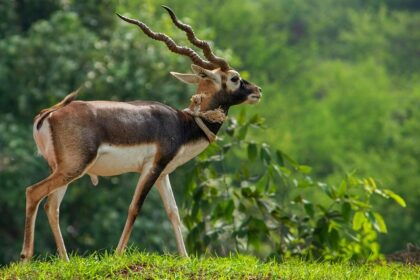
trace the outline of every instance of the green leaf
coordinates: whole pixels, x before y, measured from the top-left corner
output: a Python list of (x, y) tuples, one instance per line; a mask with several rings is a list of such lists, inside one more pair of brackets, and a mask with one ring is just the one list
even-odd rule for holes
[(393, 191), (387, 189), (383, 191), (385, 192), (383, 193), (385, 193), (390, 197), (396, 201), (399, 205), (405, 208), (406, 207), (406, 203), (404, 199), (400, 196), (393, 192)]
[(293, 172), (289, 169), (285, 167), (281, 167), (279, 168), (282, 173), (287, 177), (291, 175), (292, 173)]
[(255, 191), (255, 187), (253, 186), (248, 186), (250, 187), (246, 187), (242, 188), (242, 194), (243, 196), (248, 198), (253, 197), (255, 197), (256, 193)]
[(299, 165), (298, 168), (299, 171), (305, 174), (307, 174), (311, 172), (312, 168), (310, 166), (304, 165)]
[(303, 199), (301, 195), (300, 194), (296, 196), (292, 201), (295, 203), (303, 203)]
[(273, 164), (271, 166), (275, 173), (275, 175), (276, 173), (278, 177), (281, 178), (283, 177), (283, 173), (277, 165)]
[(347, 184), (345, 180), (343, 180), (340, 185), (337, 192), (337, 196), (339, 197), (343, 197), (344, 193), (345, 194), (347, 190)]
[(271, 154), (268, 146), (269, 145), (263, 144), (261, 148), (261, 152), (260, 156), (262, 161), (267, 165), (270, 163), (271, 159)]
[(348, 199), (348, 200), (353, 206), (357, 206), (361, 208), (367, 209), (371, 209), (372, 207), (373, 206), (369, 204), (355, 199)]
[(360, 230), (363, 224), (366, 220), (366, 218), (364, 212), (358, 211), (357, 211), (353, 217), (352, 226), (353, 230), (357, 231)]
[(387, 233), (387, 228), (385, 222), (383, 218), (379, 213), (375, 212), (368, 212), (367, 215), (367, 217), (369, 221), (376, 231), (383, 233)]
[(258, 180), (255, 184), (256, 191), (260, 193), (265, 193), (266, 190), (268, 186), (269, 179), (267, 174), (266, 174)]
[(292, 166), (297, 167), (298, 165), (298, 163), (292, 158), (286, 154), (284, 153), (282, 153), (282, 156), (283, 160), (287, 160)]
[(369, 184), (370, 185), (374, 188), (372, 189), (376, 189), (377, 187), (376, 183), (373, 178), (369, 177), (367, 180)]
[(245, 125), (241, 127), (240, 128), (238, 132), (237, 137), (240, 140), (246, 139), (245, 138), (247, 134), (248, 126), (249, 125)]
[(368, 220), (375, 230), (379, 232), (381, 231), (379, 226), (372, 212), (368, 212), (366, 216), (367, 216)]
[(379, 229), (379, 231), (383, 233), (387, 233), (387, 229), (386, 224), (383, 218), (379, 213), (375, 212), (373, 212), (374, 217), (378, 225)]
[(340, 237), (339, 233), (336, 229), (332, 229), (328, 234), (327, 242), (328, 242), (330, 246), (333, 250), (337, 250), (339, 245)]
[(257, 147), (255, 143), (250, 143), (249, 142), (247, 151), (248, 153), (248, 159), (251, 159), (249, 160), (254, 161), (256, 159), (257, 155), (258, 152)]
[(312, 203), (306, 200), (303, 201), (304, 205), (304, 208), (307, 214), (312, 218), (313, 218), (315, 213), (314, 208)]
[(320, 182), (318, 182), (318, 186), (323, 190), (323, 192), (331, 198), (334, 199), (336, 198), (336, 194), (333, 188), (330, 186), (324, 183)]
[(265, 118), (263, 118), (257, 114), (256, 114), (252, 116), (249, 121), (249, 124), (257, 126), (259, 126), (263, 125), (265, 120), (263, 119)]
[(351, 208), (351, 207), (350, 203), (346, 202), (344, 203), (343, 203), (341, 211), (343, 218), (346, 223), (350, 220)]
[(276, 154), (277, 163), (281, 166), (284, 166), (284, 161), (282, 152), (280, 150), (276, 150), (275, 154)]
[(246, 110), (244, 109), (242, 109), (237, 117), (237, 122), (242, 125), (245, 123), (246, 115)]

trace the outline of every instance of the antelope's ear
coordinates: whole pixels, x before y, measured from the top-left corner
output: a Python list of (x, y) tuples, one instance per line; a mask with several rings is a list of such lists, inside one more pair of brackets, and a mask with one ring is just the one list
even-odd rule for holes
[(194, 73), (202, 78), (208, 78), (212, 80), (217, 81), (217, 76), (213, 71), (206, 69), (192, 63), (191, 68)]
[(195, 84), (199, 83), (200, 79), (200, 78), (198, 75), (194, 74), (187, 74), (174, 72), (170, 72), (171, 76), (172, 75), (181, 81), (188, 84)]

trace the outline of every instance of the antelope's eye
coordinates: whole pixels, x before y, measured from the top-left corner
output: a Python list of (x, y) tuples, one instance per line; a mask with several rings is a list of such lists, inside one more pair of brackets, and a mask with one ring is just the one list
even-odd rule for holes
[(235, 76), (231, 78), (231, 81), (235, 83), (238, 82), (239, 78), (238, 76)]

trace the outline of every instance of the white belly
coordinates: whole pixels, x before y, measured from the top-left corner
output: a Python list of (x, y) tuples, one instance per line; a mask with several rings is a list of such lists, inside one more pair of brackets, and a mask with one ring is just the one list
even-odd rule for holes
[(153, 164), (154, 158), (156, 154), (157, 148), (155, 144), (146, 144), (130, 147), (118, 146), (106, 144), (102, 144), (98, 150), (98, 155), (92, 166), (88, 167), (87, 173), (91, 175), (104, 176), (113, 176), (130, 172), (141, 172), (146, 164)]
[(193, 142), (193, 143), (181, 146), (180, 150), (178, 152), (175, 157), (171, 160), (162, 173), (165, 174), (169, 174), (174, 171), (177, 167), (182, 165), (198, 155), (199, 154), (206, 149), (209, 144), (210, 143), (206, 140), (199, 140), (201, 141)]

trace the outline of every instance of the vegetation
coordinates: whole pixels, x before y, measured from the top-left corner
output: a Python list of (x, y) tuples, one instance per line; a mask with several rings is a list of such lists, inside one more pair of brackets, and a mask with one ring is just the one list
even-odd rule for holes
[(331, 263), (327, 262), (321, 263), (303, 261), (296, 259), (291, 259), (280, 263), (273, 261), (262, 262), (255, 258), (250, 256), (232, 255), (227, 257), (209, 258), (200, 259), (196, 258), (187, 259), (166, 255), (147, 254), (134, 251), (120, 257), (110, 254), (96, 254), (86, 257), (75, 256), (71, 257), (71, 262), (67, 263), (55, 258), (46, 261), (41, 260), (27, 264), (12, 264), (0, 270), (0, 278), (13, 279), (87, 279), (110, 278), (151, 279), (417, 279), (420, 272), (419, 266), (406, 266), (395, 264), (390, 265), (378, 264), (368, 264), (358, 265), (339, 263)]
[(391, 198), (405, 208), (405, 202), (401, 197), (390, 190), (380, 188), (372, 178), (360, 179), (349, 173), (337, 186), (314, 180), (310, 175), (311, 170), (309, 166), (299, 164), (282, 151), (273, 149), (267, 144), (247, 140), (247, 131), (253, 127), (262, 128), (263, 120), (256, 114), (247, 121), (243, 110), (238, 119), (230, 118), (223, 138), (213, 144), (199, 157), (187, 183), (186, 196), (193, 198), (185, 203), (188, 211), (183, 220), (189, 231), (187, 247), (198, 255), (208, 251), (223, 255), (233, 251), (251, 253), (264, 257), (282, 257), (291, 255), (314, 259), (353, 260), (375, 260), (380, 256), (376, 233), (387, 233), (387, 227), (382, 216), (372, 204), (372, 197)]
[[(242, 75), (263, 87), (264, 95), (259, 106), (232, 109), (219, 141), (195, 161), (176, 171), (171, 178), (188, 235), (188, 249), (195, 254), (214, 253), (227, 256), (232, 250), (265, 258), (298, 255), (304, 258), (345, 259), (374, 259), (385, 253), (403, 248), (407, 242), (420, 243), (420, 190), (418, 186), (420, 170), (420, 61), (418, 57), (420, 42), (420, 7), (418, 1), (377, 0), (373, 1), (348, 0), (302, 1), (271, 0), (189, 1), (143, 1), (111, 0), (102, 1), (58, 0), (32, 1), (0, 1), (0, 76), (0, 265), (17, 259), (23, 238), (24, 188), (48, 176), (48, 168), (44, 160), (37, 156), (31, 134), (33, 116), (42, 109), (55, 103), (68, 93), (83, 85), (81, 99), (131, 100), (138, 99), (157, 100), (178, 108), (186, 106), (192, 91), (169, 77), (168, 71), (188, 72), (189, 60), (171, 54), (164, 46), (147, 38), (136, 29), (118, 21), (115, 11), (142, 19), (156, 30), (170, 34), (179, 42), (187, 44), (184, 34), (173, 27), (168, 16), (159, 8), (159, 4), (169, 4), (184, 21), (194, 25), (200, 37), (213, 41), (219, 55), (225, 56)], [(128, 174), (120, 177), (100, 178), (99, 187), (93, 187), (87, 178), (80, 179), (68, 190), (61, 208), (61, 227), (69, 251), (89, 252), (116, 247), (138, 175)], [(157, 193), (152, 190), (135, 225), (131, 241), (138, 248), (149, 251), (174, 252), (176, 243)], [(361, 266), (302, 263), (294, 261), (277, 266), (298, 279), (307, 273), (306, 267), (321, 275), (333, 269), (340, 276), (367, 277), (366, 270), (382, 275), (415, 271), (394, 266)], [(45, 215), (41, 210), (36, 225), (35, 252), (54, 253), (56, 249)], [(91, 261), (102, 268), (121, 264), (128, 259), (104, 256), (102, 265), (93, 258), (85, 259), (74, 257), (74, 264), (55, 263), (57, 271)], [(242, 264), (250, 269), (257, 263), (276, 274), (276, 268), (249, 258), (239, 258), (237, 266)], [(52, 264), (43, 262), (25, 266), (12, 266), (6, 271), (37, 268), (41, 272)], [(183, 263), (188, 261), (154, 256), (149, 261)], [(128, 257), (144, 259), (144, 255), (132, 254)]]

